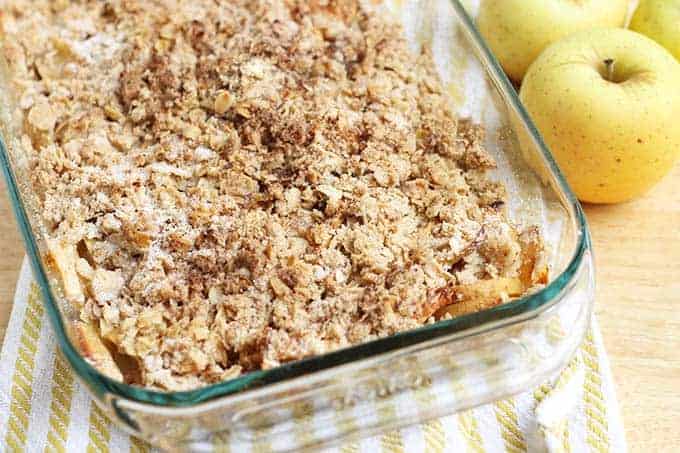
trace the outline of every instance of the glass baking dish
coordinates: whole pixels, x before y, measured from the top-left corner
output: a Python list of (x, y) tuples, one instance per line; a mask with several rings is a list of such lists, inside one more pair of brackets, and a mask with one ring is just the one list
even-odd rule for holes
[[(449, 414), (523, 391), (553, 375), (565, 365), (581, 341), (588, 324), (594, 297), (593, 259), (585, 216), (502, 70), (473, 25), (474, 4), (466, 11), (458, 0), (392, 0), (383, 5), (385, 14), (395, 14), (403, 23), (406, 35), (414, 50), (428, 45), (434, 53), (437, 67), (459, 115), (472, 118), (486, 127), (486, 145), (500, 164), (491, 176), (504, 181), (509, 193), (508, 213), (519, 226), (538, 224), (546, 241), (551, 280), (543, 289), (521, 299), (477, 313), (437, 322), (411, 331), (263, 371), (257, 371), (212, 386), (184, 392), (162, 392), (131, 386), (107, 378), (86, 362), (69, 337), (67, 326), (78, 317), (60, 295), (60, 285), (45, 259), (44, 234), (18, 146), (19, 128), (12, 111), (17, 107), (7, 90), (2, 90), (2, 142), (0, 158), (14, 210), (48, 314), (62, 352), (81, 381), (104, 411), (126, 430), (160, 447), (206, 451), (221, 446), (259, 448), (284, 451), (329, 445)], [(7, 72), (3, 62), (2, 81), (7, 87)]]

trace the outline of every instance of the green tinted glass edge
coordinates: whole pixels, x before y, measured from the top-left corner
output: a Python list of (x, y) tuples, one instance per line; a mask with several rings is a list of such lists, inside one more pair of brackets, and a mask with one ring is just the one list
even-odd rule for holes
[(567, 198), (576, 220), (579, 236), (575, 251), (566, 269), (543, 289), (531, 295), (479, 312), (436, 323), (323, 355), (289, 363), (273, 369), (257, 371), (220, 383), (190, 391), (172, 392), (161, 392), (132, 386), (115, 381), (103, 375), (85, 360), (70, 341), (47, 277), (26, 211), (20, 195), (4, 140), (0, 137), (0, 161), (14, 212), (27, 250), (34, 276), (40, 288), (48, 317), (55, 332), (61, 350), (81, 380), (100, 398), (109, 394), (142, 403), (164, 406), (188, 406), (249, 389), (255, 388), (385, 353), (434, 339), (458, 333), (494, 321), (505, 320), (508, 324), (516, 321), (518, 316), (530, 314), (545, 306), (562, 292), (574, 278), (586, 253), (590, 248), (590, 239), (586, 220), (581, 207), (517, 96), (512, 85), (473, 24), (472, 20), (458, 0), (449, 0), (464, 26), (467, 36), (478, 51), (490, 77), (500, 87), (500, 91), (508, 105), (517, 113), (528, 128), (531, 137), (544, 156), (563, 193)]

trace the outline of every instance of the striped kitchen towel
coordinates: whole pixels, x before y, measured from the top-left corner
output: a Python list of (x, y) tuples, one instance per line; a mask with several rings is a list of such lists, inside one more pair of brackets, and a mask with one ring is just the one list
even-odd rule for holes
[[(376, 452), (535, 452), (626, 452), (625, 441), (607, 358), (597, 325), (593, 323), (585, 341), (567, 368), (557, 377), (535, 389), (505, 400), (382, 435), (364, 439), (357, 443), (340, 447), (331, 451)], [(29, 264), (24, 263), (17, 286), (13, 310), (0, 357), (0, 452), (146, 452), (155, 450), (144, 442), (128, 435), (111, 423), (100, 409), (94, 404), (81, 384), (76, 381), (67, 363), (57, 352), (55, 338), (42, 305), (38, 288), (32, 281)]]

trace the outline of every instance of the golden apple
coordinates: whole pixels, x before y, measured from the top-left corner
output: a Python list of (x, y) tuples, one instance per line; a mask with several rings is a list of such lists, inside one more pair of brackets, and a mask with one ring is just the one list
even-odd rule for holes
[(651, 38), (663, 46), (668, 50), (680, 61), (680, 0), (641, 0), (641, 1), (631, 21), (630, 28)]
[[(521, 88), (520, 97), (574, 191), (582, 201), (597, 203), (613, 203), (628, 200), (645, 192), (668, 172), (680, 153), (680, 63), (667, 51), (651, 39), (632, 31), (621, 29), (596, 29), (572, 35), (550, 46), (529, 68)], [(524, 150), (528, 146), (525, 137)]]
[(624, 27), (629, 5), (629, 0), (482, 0), (477, 19), (477, 26), (509, 77), (517, 82), (521, 81), (530, 65), (548, 45), (569, 34), (582, 30), (603, 27)]

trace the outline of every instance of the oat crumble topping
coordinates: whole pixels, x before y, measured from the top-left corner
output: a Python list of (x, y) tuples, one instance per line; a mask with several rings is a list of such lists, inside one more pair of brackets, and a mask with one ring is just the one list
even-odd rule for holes
[[(93, 364), (112, 377), (148, 387), (172, 390), (189, 389), (417, 327), (439, 318), (481, 309), (522, 294), (545, 277), (537, 264), (542, 246), (536, 228), (519, 231), (503, 213), (504, 188), (484, 175), (495, 163), (483, 147), (484, 130), (471, 122), (454, 116), (429, 54), (412, 55), (398, 25), (376, 12), (372, 2), (357, 0), (169, 0), (49, 1), (7, 0), (0, 11), (3, 46), (23, 123), (22, 145), (48, 237), (49, 257), (61, 279), (64, 296), (79, 309), (82, 322), (75, 326), (77, 342)], [(120, 370), (121, 357), (135, 364), (134, 371)]]

